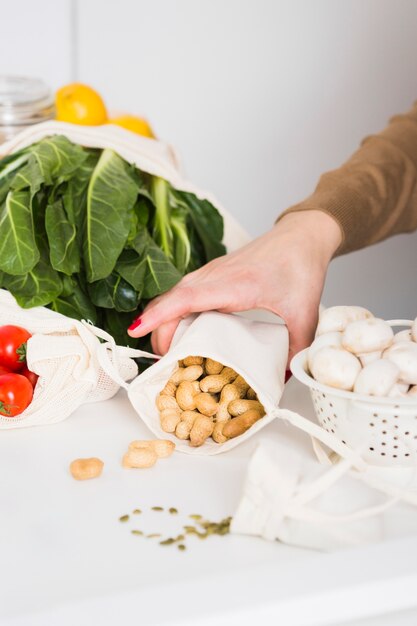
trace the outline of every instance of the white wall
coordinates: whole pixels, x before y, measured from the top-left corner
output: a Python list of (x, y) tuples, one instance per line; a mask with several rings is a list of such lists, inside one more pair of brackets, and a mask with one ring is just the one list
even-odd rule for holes
[[(214, 192), (254, 236), (268, 229), (279, 212), (311, 192), (321, 172), (340, 164), (356, 147), (362, 137), (383, 127), (391, 114), (407, 109), (417, 96), (417, 4), (416, 0), (187, 0), (36, 0), (23, 0), (15, 4), (0, 0), (3, 28), (0, 43), (0, 72), (41, 74), (55, 86), (73, 77), (91, 84), (103, 93), (110, 107), (146, 114), (159, 135), (177, 146), (190, 179)], [(368, 306), (382, 316), (411, 316), (417, 314), (417, 234), (400, 236), (367, 250), (335, 260), (330, 270), (325, 295), (326, 303), (355, 303)]]

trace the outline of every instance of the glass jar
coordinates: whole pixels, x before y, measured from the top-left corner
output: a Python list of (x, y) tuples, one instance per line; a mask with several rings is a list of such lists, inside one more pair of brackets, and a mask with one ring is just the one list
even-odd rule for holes
[(10, 76), (4, 76), (0, 75), (0, 144), (9, 139), (25, 128), (31, 125), (54, 118), (55, 114), (53, 94), (48, 86), (42, 81), (38, 79)]

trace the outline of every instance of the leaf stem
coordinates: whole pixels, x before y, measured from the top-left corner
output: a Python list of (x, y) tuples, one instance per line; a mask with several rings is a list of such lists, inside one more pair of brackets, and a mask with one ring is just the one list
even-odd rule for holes
[(154, 228), (154, 237), (161, 248), (168, 258), (172, 259), (173, 255), (172, 247), (173, 237), (170, 222), (170, 211), (168, 199), (169, 183), (161, 177), (153, 177), (151, 185), (152, 189), (152, 194), (156, 208)]

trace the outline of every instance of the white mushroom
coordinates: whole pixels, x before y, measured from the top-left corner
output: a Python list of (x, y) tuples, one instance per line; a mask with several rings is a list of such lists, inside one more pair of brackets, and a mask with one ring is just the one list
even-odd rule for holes
[(323, 384), (346, 390), (352, 390), (355, 381), (361, 369), (360, 361), (352, 354), (347, 351), (340, 348), (330, 346), (322, 348), (315, 353), (311, 366), (311, 372), (314, 379)]
[(401, 383), (397, 382), (392, 388), (388, 394), (388, 397), (405, 397), (408, 395), (409, 385), (405, 383)]
[(350, 322), (374, 317), (372, 313), (363, 307), (355, 306), (335, 306), (324, 310), (320, 315), (316, 333), (317, 336), (330, 332), (339, 331), (339, 332), (343, 331)]
[(411, 331), (410, 329), (406, 329), (395, 334), (393, 340), (394, 344), (395, 343), (403, 341), (412, 341)]
[(339, 332), (330, 332), (315, 338), (308, 351), (308, 356), (307, 358), (309, 371), (311, 372), (311, 367), (314, 356), (318, 350), (324, 347), (341, 347), (342, 334)]
[(417, 342), (417, 318), (416, 318), (413, 323), (411, 329), (411, 336), (413, 341), (416, 342)]
[(354, 385), (354, 391), (361, 394), (376, 396), (386, 396), (396, 383), (399, 375), (399, 368), (393, 363), (385, 359), (379, 359), (367, 365), (359, 372)]
[(342, 335), (342, 344), (345, 349), (356, 354), (361, 354), (378, 351), (382, 351), (392, 344), (394, 334), (392, 329), (387, 322), (378, 318), (367, 319), (350, 322), (345, 329)]
[(395, 343), (383, 353), (383, 358), (387, 359), (397, 365), (400, 371), (399, 378), (400, 382), (412, 385), (417, 385), (417, 344), (413, 342), (404, 341)]
[(363, 367), (364, 367), (372, 362), (381, 358), (382, 356), (382, 351), (378, 351), (361, 354), (356, 355), (359, 359)]

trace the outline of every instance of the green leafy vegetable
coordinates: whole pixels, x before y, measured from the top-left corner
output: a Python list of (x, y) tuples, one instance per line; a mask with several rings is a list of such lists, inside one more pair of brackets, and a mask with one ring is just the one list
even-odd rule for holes
[(45, 226), (49, 244), (51, 265), (55, 270), (60, 271), (68, 275), (79, 272), (80, 268), (80, 258), (77, 246), (75, 225), (70, 222), (65, 211), (62, 198), (60, 198), (51, 204), (47, 204), (45, 215)]
[(136, 200), (138, 189), (129, 174), (127, 165), (113, 150), (105, 149), (102, 154), (93, 173), (88, 187), (86, 215), (84, 228), (83, 247), (83, 253), (88, 283), (104, 278), (110, 274), (114, 267), (118, 257), (124, 248), (130, 229), (130, 214)]
[(48, 305), (59, 296), (62, 291), (62, 283), (58, 273), (51, 267), (48, 256), (44, 253), (39, 261), (32, 270), (25, 274), (17, 276), (14, 276), (4, 273), (2, 284), (7, 289), (14, 295), (19, 305), (25, 308)]
[(13, 275), (20, 275), (30, 271), (36, 264), (39, 259), (39, 252), (35, 240), (31, 201), (31, 197), (29, 191), (10, 191), (7, 195), (0, 213), (0, 269), (3, 271)]
[(150, 349), (148, 337), (141, 340), (131, 339), (125, 329), (149, 301), (172, 287), (186, 274), (225, 252), (223, 244), (223, 220), (211, 203), (190, 193), (176, 190), (165, 180), (140, 171), (109, 149), (101, 150), (84, 148), (71, 142), (63, 136), (53, 136), (0, 160), (0, 285), (11, 292), (23, 308), (45, 305), (60, 313), (78, 319), (87, 319), (109, 331), (118, 343)]

